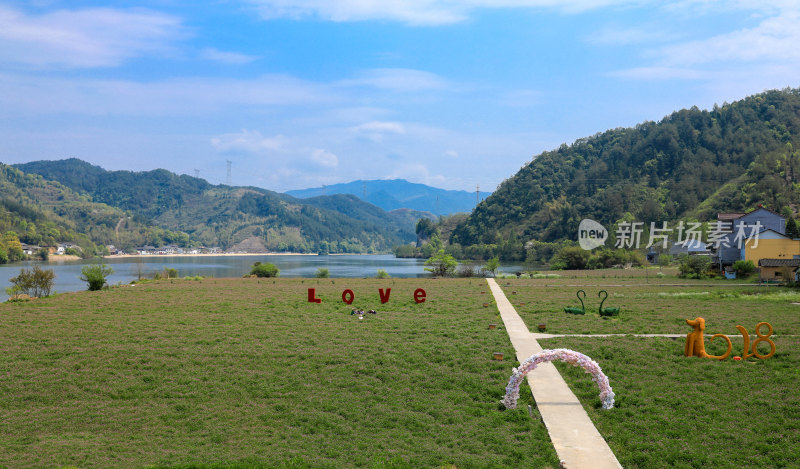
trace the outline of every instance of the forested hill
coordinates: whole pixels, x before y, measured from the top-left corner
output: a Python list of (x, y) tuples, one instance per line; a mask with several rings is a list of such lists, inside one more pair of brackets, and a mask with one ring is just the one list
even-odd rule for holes
[(67, 242), (77, 244), (85, 255), (103, 254), (106, 244), (140, 244), (162, 240), (166, 242), (180, 242), (187, 235), (161, 229), (133, 219), (121, 209), (93, 202), (85, 195), (77, 193), (57, 182), (47, 180), (40, 176), (25, 173), (9, 165), (0, 164), (0, 233), (4, 234), (0, 245), (0, 263), (21, 258), (13, 256), (7, 239), (36, 246), (53, 246)]
[(625, 217), (637, 221), (669, 221), (694, 218), (703, 221), (714, 218), (718, 211), (745, 211), (759, 204), (776, 209), (800, 204), (800, 155), (796, 149), (800, 143), (800, 88), (770, 91), (706, 111), (694, 108), (673, 113), (659, 122), (645, 122), (634, 127), (610, 130), (540, 154), (511, 178), (505, 181), (452, 234), (450, 241), (461, 245), (496, 244), (512, 239), (517, 246), (529, 240), (550, 241), (576, 238), (580, 219), (592, 218), (608, 226)]
[[(132, 213), (135, 218), (169, 230), (188, 233), (187, 243), (221, 247), (227, 250), (243, 242), (250, 247), (257, 246), (276, 251), (313, 252), (363, 252), (388, 251), (394, 245), (415, 240), (414, 223), (406, 213), (387, 213), (377, 207), (357, 200), (341, 199), (307, 202), (260, 188), (244, 187), (214, 186), (201, 179), (175, 174), (162, 169), (147, 172), (109, 171), (76, 159), (55, 161), (38, 161), (15, 166), (23, 171), (37, 174), (60, 183), (96, 202), (101, 202)], [(122, 249), (133, 247), (123, 244)]]

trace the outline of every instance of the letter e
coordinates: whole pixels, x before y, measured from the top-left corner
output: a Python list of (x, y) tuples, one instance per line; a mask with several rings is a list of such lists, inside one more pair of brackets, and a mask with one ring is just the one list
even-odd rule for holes
[(414, 299), (417, 304), (422, 303), (426, 301), (426, 292), (423, 288), (419, 288), (415, 290), (414, 295)]

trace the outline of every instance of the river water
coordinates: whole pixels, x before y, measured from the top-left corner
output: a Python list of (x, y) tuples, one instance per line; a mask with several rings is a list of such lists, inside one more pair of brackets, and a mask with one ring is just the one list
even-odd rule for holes
[[(106, 258), (101, 261), (115, 270), (108, 278), (108, 284), (128, 283), (139, 278), (140, 274), (144, 278), (168, 268), (177, 269), (179, 277), (198, 276), (221, 278), (240, 277), (248, 273), (255, 262), (271, 263), (280, 268), (280, 277), (314, 277), (318, 268), (327, 268), (332, 278), (352, 278), (375, 277), (379, 268), (385, 270), (391, 277), (400, 278), (426, 277), (430, 275), (424, 268), (424, 259), (402, 259), (387, 255), (338, 255), (328, 256), (306, 255), (232, 256), (206, 256), (184, 257), (155, 256), (112, 258)], [(1, 300), (6, 301), (5, 287), (11, 286), (9, 279), (19, 274), (21, 268), (30, 268), (36, 264), (55, 271), (54, 292), (64, 292), (86, 290), (87, 284), (79, 279), (83, 265), (100, 262), (96, 260), (89, 260), (15, 263), (0, 266)], [(514, 272), (522, 269), (519, 265), (505, 265), (498, 269), (502, 272)]]

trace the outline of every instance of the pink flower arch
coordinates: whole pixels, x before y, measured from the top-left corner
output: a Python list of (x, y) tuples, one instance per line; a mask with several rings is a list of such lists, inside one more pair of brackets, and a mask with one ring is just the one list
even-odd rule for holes
[(613, 409), (615, 395), (609, 383), (608, 377), (603, 373), (598, 363), (582, 353), (567, 349), (546, 349), (533, 355), (521, 363), (520, 368), (514, 368), (506, 389), (506, 393), (502, 403), (509, 409), (515, 409), (519, 395), (519, 388), (524, 377), (541, 363), (550, 362), (557, 360), (566, 362), (574, 366), (580, 366), (588, 373), (592, 374), (592, 379), (598, 386), (600, 390), (599, 396), (602, 402), (603, 409)]

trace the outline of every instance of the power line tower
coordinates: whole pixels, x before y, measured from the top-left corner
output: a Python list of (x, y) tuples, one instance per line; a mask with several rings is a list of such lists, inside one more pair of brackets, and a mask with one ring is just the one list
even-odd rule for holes
[(200, 171), (201, 170), (197, 169), (192, 170), (194, 171), (194, 176), (195, 178), (199, 178), (200, 176)]
[(366, 182), (362, 182), (363, 200), (366, 201), (367, 199), (367, 193)]
[(231, 169), (232, 165), (232, 161), (228, 160), (226, 160), (227, 173), (226, 176), (226, 185), (231, 186), (232, 184), (232, 174)]
[(480, 194), (479, 185), (480, 184), (476, 185), (476, 208), (479, 203), (480, 201)]

